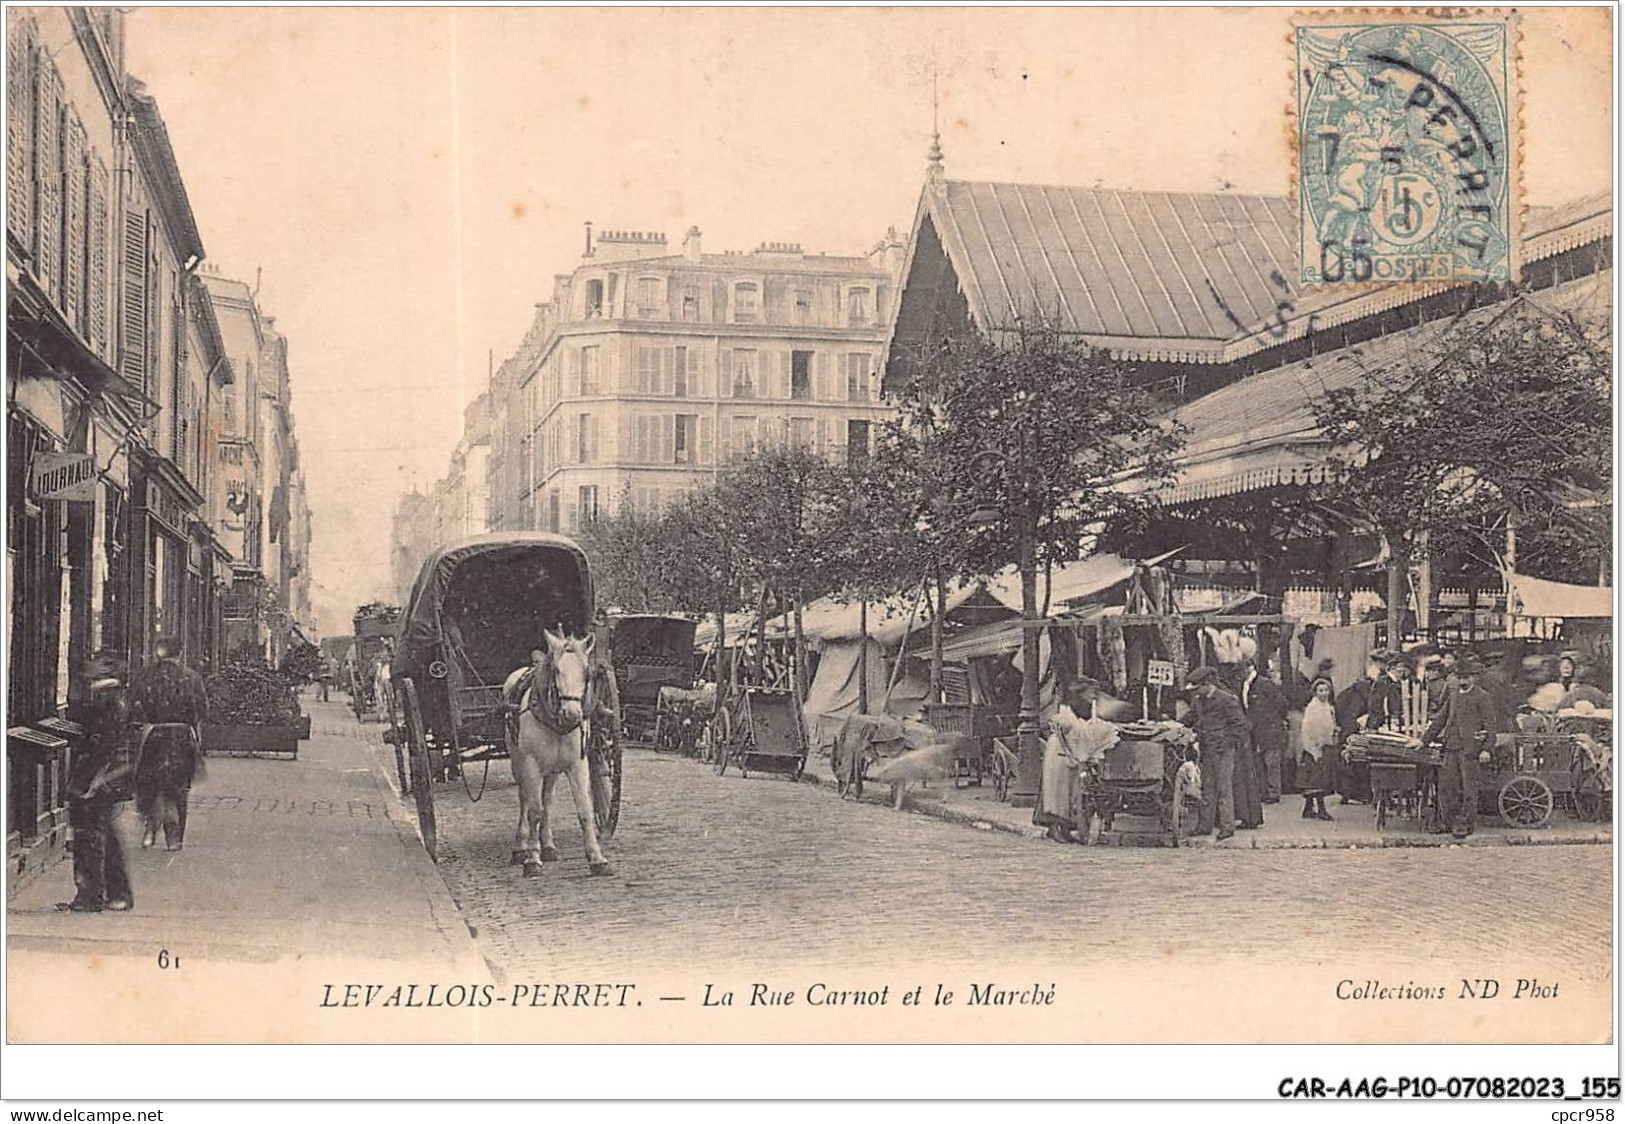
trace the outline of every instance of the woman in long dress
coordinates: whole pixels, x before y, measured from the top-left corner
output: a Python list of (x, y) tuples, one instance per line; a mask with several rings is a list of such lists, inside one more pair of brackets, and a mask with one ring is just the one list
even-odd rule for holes
[(1339, 732), (1338, 720), (1334, 702), (1333, 684), (1328, 678), (1321, 676), (1315, 679), (1311, 687), (1312, 696), (1304, 711), (1298, 773), (1304, 798), (1303, 817), (1328, 821), (1334, 819), (1325, 807), (1325, 796), (1335, 790)]

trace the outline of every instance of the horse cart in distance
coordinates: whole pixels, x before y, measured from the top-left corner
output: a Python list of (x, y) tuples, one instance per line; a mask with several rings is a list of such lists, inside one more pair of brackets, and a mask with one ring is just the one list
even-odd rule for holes
[[(613, 673), (592, 655), (595, 643), (589, 632), (594, 610), (593, 587), (586, 554), (570, 539), (537, 532), (479, 535), (439, 549), (424, 560), (403, 616), (392, 668), (395, 702), (391, 740), (408, 750), (410, 791), (414, 794), (426, 849), (434, 856), (437, 844), (434, 811), (434, 786), (459, 777), (470, 800), (483, 796), (491, 760), (508, 756), (510, 719), (517, 726), (531, 704), (578, 717), (567, 733), (580, 736), (597, 836), (610, 838), (617, 824), (622, 788), (619, 708)], [(543, 670), (564, 665), (567, 658), (588, 661), (583, 685), (561, 693)], [(522, 705), (504, 696), (505, 682), (522, 680), (516, 671), (535, 668), (535, 691), (525, 693)], [(482, 766), (478, 793), (469, 782), (469, 774), (475, 765)], [(526, 786), (516, 769), (524, 804)]]
[(694, 682), (694, 642), (696, 622), (686, 617), (672, 615), (632, 614), (612, 616), (600, 633), (599, 646), (606, 645), (620, 700), (624, 735), (633, 742), (656, 741), (660, 699), (663, 688), (692, 689)]
[(387, 699), (379, 698), (379, 670), (389, 664), (400, 610), (392, 606), (365, 606), (355, 614), (352, 621), (354, 641), (351, 657), (346, 661), (346, 688), (352, 709), (358, 721), (365, 721), (369, 714), (375, 713), (381, 718), (387, 718)]

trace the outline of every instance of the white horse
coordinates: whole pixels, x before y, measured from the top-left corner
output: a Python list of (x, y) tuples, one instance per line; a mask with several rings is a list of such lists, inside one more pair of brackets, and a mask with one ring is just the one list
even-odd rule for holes
[(587, 697), (594, 638), (577, 639), (546, 632), (546, 648), (532, 651), (533, 667), (517, 669), (505, 680), (503, 697), (517, 712), (507, 722), (506, 743), (520, 796), (520, 817), (513, 841), (512, 864), (523, 864), (525, 877), (540, 877), (543, 863), (560, 859), (551, 832), (549, 809), (556, 779), (561, 775), (568, 781), (582, 831), (590, 873), (605, 876), (614, 873), (599, 845), (586, 750)]
[(374, 706), (379, 715), (386, 718), (393, 712), (393, 692), (391, 676), (391, 662), (386, 659), (380, 659), (375, 665), (374, 686)]

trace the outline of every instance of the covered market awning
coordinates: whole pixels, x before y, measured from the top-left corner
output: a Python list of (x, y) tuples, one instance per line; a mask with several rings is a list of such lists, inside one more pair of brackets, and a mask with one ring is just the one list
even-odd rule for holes
[[(1164, 503), (1183, 503), (1281, 485), (1319, 483), (1327, 476), (1327, 445), (1315, 417), (1316, 406), (1335, 390), (1354, 387), (1387, 371), (1402, 372), (1424, 362), (1456, 321), (1442, 320), (1399, 331), (1243, 379), (1181, 406), (1176, 416), (1187, 428), (1185, 445), (1176, 463), (1177, 480), (1160, 495)], [(1613, 283), (1611, 269), (1515, 298), (1547, 313), (1590, 311), (1606, 319), (1609, 315)], [(1468, 319), (1486, 321), (1507, 311), (1505, 302), (1473, 310)]]
[(1543, 580), (1521, 575), (1514, 575), (1511, 582), (1514, 602), (1514, 613), (1525, 617), (1579, 619), (1612, 618), (1614, 610), (1613, 590), (1609, 587), (1573, 585)]

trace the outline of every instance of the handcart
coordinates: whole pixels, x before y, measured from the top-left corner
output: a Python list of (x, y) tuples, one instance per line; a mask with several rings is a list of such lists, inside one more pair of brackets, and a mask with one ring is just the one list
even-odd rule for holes
[(751, 772), (780, 774), (796, 781), (804, 770), (808, 753), (808, 742), (800, 701), (793, 689), (748, 686), (741, 688), (730, 704), (719, 710), (713, 730), (716, 772), (722, 776), (733, 763), (747, 778)]

